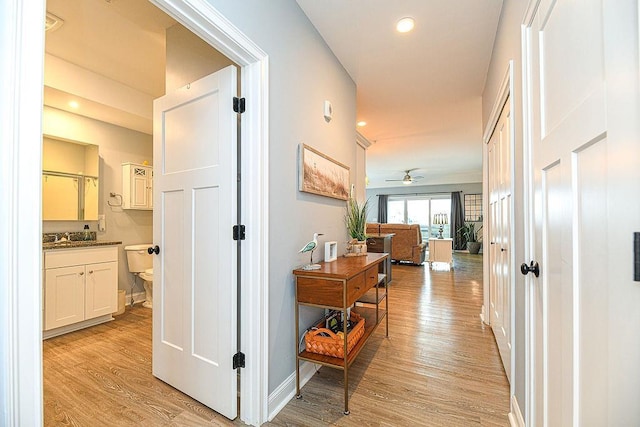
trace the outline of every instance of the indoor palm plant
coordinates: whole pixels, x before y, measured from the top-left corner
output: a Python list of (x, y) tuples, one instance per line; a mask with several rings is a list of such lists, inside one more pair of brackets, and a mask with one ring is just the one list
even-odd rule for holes
[(482, 224), (476, 231), (475, 226), (476, 224), (473, 222), (466, 222), (463, 226), (457, 230), (458, 234), (462, 236), (467, 243), (467, 248), (471, 254), (476, 254), (479, 252), (481, 244), (478, 240), (478, 233), (482, 227)]

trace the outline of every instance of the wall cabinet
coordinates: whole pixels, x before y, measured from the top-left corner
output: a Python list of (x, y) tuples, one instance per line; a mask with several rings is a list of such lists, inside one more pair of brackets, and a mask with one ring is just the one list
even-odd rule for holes
[(130, 209), (149, 210), (153, 209), (153, 167), (149, 165), (145, 165), (133, 163), (122, 163), (122, 169), (123, 191), (123, 209)]
[(44, 299), (43, 312), (45, 338), (111, 320), (111, 313), (117, 311), (118, 267), (118, 254), (116, 246), (94, 248), (46, 251), (44, 255)]

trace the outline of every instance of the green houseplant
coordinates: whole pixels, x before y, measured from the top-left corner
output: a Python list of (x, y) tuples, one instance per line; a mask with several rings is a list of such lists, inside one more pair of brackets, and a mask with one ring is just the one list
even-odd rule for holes
[(345, 218), (345, 222), (349, 236), (353, 239), (357, 239), (357, 241), (366, 241), (366, 225), (368, 206), (368, 200), (361, 203), (351, 197), (349, 200), (348, 198)]
[(362, 203), (358, 203), (354, 198), (349, 198), (347, 204), (345, 218), (345, 223), (348, 233), (352, 240), (347, 244), (347, 254), (344, 256), (359, 256), (367, 254), (366, 233), (366, 222), (368, 206), (368, 200)]
[(482, 224), (476, 231), (475, 226), (476, 224), (472, 222), (466, 222), (463, 226), (457, 230), (458, 234), (462, 236), (467, 243), (467, 248), (471, 254), (478, 254), (482, 243), (478, 241), (478, 233), (482, 228)]

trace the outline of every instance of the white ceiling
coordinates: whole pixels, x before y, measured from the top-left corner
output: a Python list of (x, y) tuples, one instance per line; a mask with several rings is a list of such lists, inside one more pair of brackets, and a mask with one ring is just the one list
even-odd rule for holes
[[(384, 180), (402, 178), (406, 169), (417, 169), (411, 174), (425, 177), (418, 184), (438, 184), (480, 182), (482, 178), (481, 97), (503, 0), (321, 0), (296, 0), (356, 83), (358, 119), (367, 121), (368, 125), (357, 130), (374, 144), (367, 151), (367, 173), (371, 188), (399, 185)], [(151, 101), (165, 92), (165, 53), (164, 30), (177, 23), (146, 0), (47, 0), (47, 10), (65, 21), (61, 27), (46, 34), (45, 104), (151, 134)], [(411, 33), (401, 34), (394, 30), (396, 21), (405, 15), (416, 19), (416, 27)], [(75, 111), (67, 105), (72, 96), (80, 100), (81, 108)], [(69, 74), (83, 77), (70, 79)]]
[[(356, 83), (358, 119), (366, 121), (367, 125), (357, 130), (374, 144), (367, 150), (367, 173), (370, 188), (397, 186), (397, 182), (388, 184), (385, 179), (401, 179), (407, 169), (418, 169), (411, 174), (425, 176), (418, 184), (438, 184), (482, 182), (482, 132), (481, 97), (487, 73), (503, 0), (409, 0), (399, 1), (377, 0), (296, 0), (305, 13)], [(396, 20), (407, 16), (414, 17), (416, 24), (413, 32), (402, 34), (395, 31)]]
[[(152, 100), (165, 94), (165, 30), (177, 22), (146, 0), (47, 0), (47, 11), (62, 19), (65, 23), (56, 30), (47, 32), (45, 42), (45, 105), (54, 107), (146, 133), (152, 133)], [(73, 98), (81, 104), (77, 110), (69, 107), (68, 103)]]

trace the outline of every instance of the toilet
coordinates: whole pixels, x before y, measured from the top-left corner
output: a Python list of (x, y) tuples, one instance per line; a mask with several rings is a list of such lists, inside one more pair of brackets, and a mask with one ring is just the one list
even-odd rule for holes
[(143, 307), (152, 308), (153, 274), (153, 255), (148, 254), (147, 249), (152, 246), (152, 244), (140, 244), (134, 245), (125, 246), (129, 271), (133, 274), (138, 276), (142, 279), (146, 295)]

